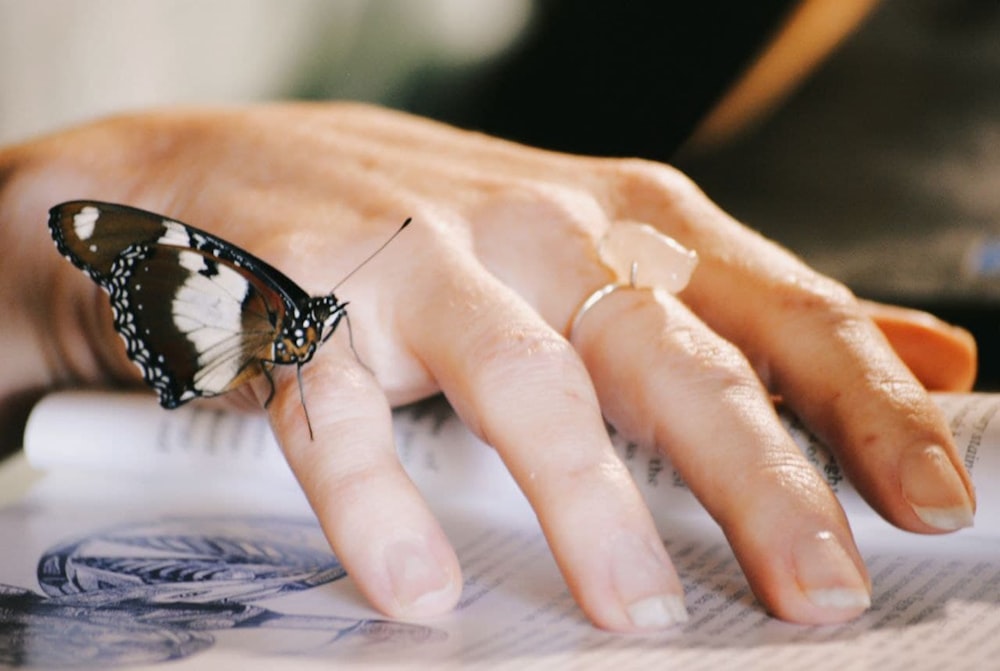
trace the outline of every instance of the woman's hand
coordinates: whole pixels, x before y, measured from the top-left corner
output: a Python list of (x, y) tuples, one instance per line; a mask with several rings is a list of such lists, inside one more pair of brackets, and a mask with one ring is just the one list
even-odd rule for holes
[[(7, 319), (0, 344), (0, 405), (9, 412), (20, 397), (48, 387), (139, 380), (115, 334), (104, 293), (54, 251), (45, 223), (48, 207), (79, 198), (121, 202), (162, 213), (229, 239), (279, 268), (313, 294), (325, 293), (409, 216), (415, 224), (337, 292), (349, 307), (360, 364), (344, 338), (333, 338), (302, 371), (316, 441), (310, 440), (293, 371), (275, 370), (276, 395), (268, 410), (280, 443), (339, 558), (373, 605), (391, 616), (418, 617), (446, 611), (457, 601), (462, 583), (456, 557), (441, 529), (395, 458), (389, 408), (443, 391), (465, 422), (498, 452), (531, 502), (572, 593), (596, 625), (615, 630), (656, 629), (683, 618), (682, 590), (640, 495), (610, 446), (601, 414), (629, 437), (659, 446), (724, 530), (759, 599), (777, 616), (798, 622), (838, 622), (865, 610), (871, 586), (837, 500), (780, 427), (771, 398), (777, 394), (829, 443), (859, 490), (890, 522), (917, 532), (947, 531), (971, 523), (975, 499), (945, 424), (921, 384), (889, 345), (894, 341), (914, 371), (947, 388), (968, 388), (975, 368), (975, 348), (966, 334), (919, 315), (867, 304), (729, 218), (676, 170), (647, 162), (576, 157), (543, 152), (371, 107), (331, 104), (163, 112), (111, 119), (0, 152), (0, 244), (5, 251), (0, 297)], [(626, 222), (646, 222), (700, 254), (690, 286), (677, 297), (640, 289), (616, 291), (586, 313), (569, 343), (567, 329), (583, 299), (611, 279), (595, 250), (608, 229)], [(260, 377), (231, 396), (262, 405), (270, 386)]]

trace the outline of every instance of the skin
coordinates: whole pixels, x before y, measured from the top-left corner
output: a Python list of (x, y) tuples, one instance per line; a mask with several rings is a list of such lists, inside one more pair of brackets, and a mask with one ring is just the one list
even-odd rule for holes
[[(335, 551), (372, 605), (390, 616), (416, 618), (448, 611), (461, 593), (460, 567), (447, 538), (394, 457), (389, 408), (443, 391), (470, 429), (496, 448), (532, 504), (569, 588), (588, 617), (601, 628), (623, 631), (661, 628), (676, 620), (681, 587), (639, 494), (610, 446), (601, 415), (624, 433), (662, 449), (724, 530), (761, 604), (778, 617), (804, 623), (841, 622), (865, 609), (870, 585), (840, 505), (779, 425), (772, 400), (778, 396), (829, 442), (861, 493), (891, 522), (911, 531), (933, 533), (971, 521), (975, 495), (942, 419), (913, 370), (943, 389), (968, 389), (975, 371), (975, 348), (967, 334), (924, 315), (863, 302), (717, 209), (687, 178), (667, 166), (633, 160), (594, 159), (543, 152), (384, 110), (347, 103), (158, 112), (106, 120), (0, 151), (0, 248), (4, 249), (0, 302), (6, 316), (0, 351), (0, 412), (13, 427), (26, 400), (55, 387), (136, 384), (140, 378), (113, 331), (105, 294), (55, 252), (44, 223), (50, 206), (75, 197), (122, 202), (163, 213), (227, 238), (286, 272), (311, 293), (325, 293), (409, 216), (415, 223), (336, 293), (347, 300), (361, 366), (339, 332), (302, 371), (316, 440), (309, 440), (293, 368), (275, 370), (276, 395), (268, 410), (276, 434)], [(611, 278), (594, 251), (606, 229), (620, 221), (647, 222), (699, 253), (700, 262), (687, 289), (677, 297), (647, 290), (617, 290), (587, 313), (570, 342), (565, 331), (581, 301)], [(229, 403), (261, 406), (270, 387), (261, 377), (225, 397)]]

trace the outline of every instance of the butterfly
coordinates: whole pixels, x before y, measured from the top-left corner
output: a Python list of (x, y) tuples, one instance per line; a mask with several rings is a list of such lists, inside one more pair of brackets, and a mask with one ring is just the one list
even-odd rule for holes
[[(173, 409), (195, 398), (222, 395), (263, 372), (271, 384), (269, 403), (275, 391), (270, 371), (274, 365), (296, 365), (301, 395), (302, 391), (301, 368), (329, 338), (343, 319), (347, 319), (346, 304), (331, 293), (312, 297), (286, 275), (232, 243), (171, 218), (129, 206), (88, 200), (61, 203), (50, 210), (49, 227), (58, 251), (109, 293), (115, 328), (124, 341), (128, 357), (137, 365), (146, 383), (157, 391), (161, 406)], [(408, 218), (398, 230), (357, 268), (365, 264), (411, 222)], [(303, 407), (311, 438), (312, 430), (303, 396)]]

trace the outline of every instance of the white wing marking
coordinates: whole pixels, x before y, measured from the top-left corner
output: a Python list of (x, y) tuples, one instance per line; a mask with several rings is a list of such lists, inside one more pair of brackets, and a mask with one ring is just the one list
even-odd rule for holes
[(181, 266), (189, 271), (189, 275), (178, 289), (173, 299), (171, 308), (174, 325), (188, 340), (198, 354), (199, 373), (193, 382), (196, 389), (207, 394), (220, 394), (239, 373), (242, 360), (242, 305), (251, 288), (248, 282), (237, 272), (219, 263), (211, 275), (202, 274), (208, 267), (202, 255), (189, 251), (181, 251), (177, 256)]

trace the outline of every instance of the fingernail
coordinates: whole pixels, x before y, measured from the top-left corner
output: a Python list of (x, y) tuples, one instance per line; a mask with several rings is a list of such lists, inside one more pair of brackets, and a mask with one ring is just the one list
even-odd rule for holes
[(614, 540), (612, 554), (612, 577), (613, 583), (633, 628), (642, 630), (663, 629), (687, 621), (688, 616), (675, 575), (664, 559), (637, 536), (630, 533), (624, 533)]
[(872, 605), (868, 583), (846, 550), (831, 531), (822, 531), (802, 538), (793, 548), (793, 557), (798, 583), (806, 597), (815, 605), (825, 609), (850, 610), (866, 610)]
[(973, 503), (962, 479), (943, 448), (934, 444), (919, 450), (910, 450), (903, 456), (900, 466), (901, 492), (918, 517), (926, 524), (940, 530), (950, 531), (972, 526), (974, 519)]
[(385, 552), (385, 560), (395, 598), (404, 613), (409, 616), (416, 616), (437, 614), (448, 610), (452, 604), (451, 576), (433, 556), (430, 550), (424, 543), (413, 540), (403, 540), (390, 545)]

